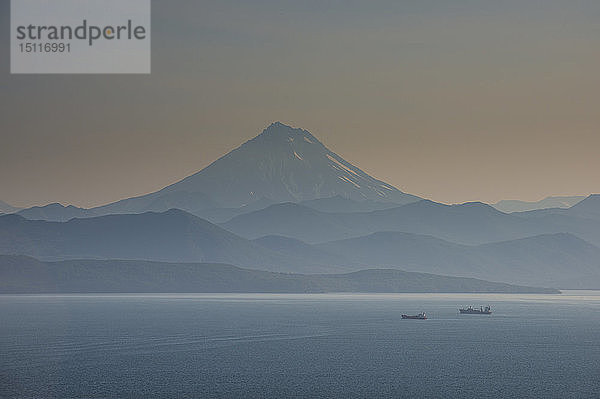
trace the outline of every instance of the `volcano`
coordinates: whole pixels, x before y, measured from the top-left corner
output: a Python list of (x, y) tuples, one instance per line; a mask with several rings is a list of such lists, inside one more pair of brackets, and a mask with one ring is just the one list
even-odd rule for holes
[(163, 211), (174, 207), (192, 212), (202, 209), (221, 207), (238, 207), (261, 200), (267, 199), (275, 203), (304, 201), (339, 196), (356, 201), (371, 201), (386, 202), (401, 205), (417, 201), (418, 197), (404, 193), (393, 186), (371, 176), (330, 150), (308, 131), (276, 122), (266, 128), (262, 133), (226, 154), (202, 170), (155, 193), (116, 202), (96, 209), (101, 213), (133, 213), (147, 211)]

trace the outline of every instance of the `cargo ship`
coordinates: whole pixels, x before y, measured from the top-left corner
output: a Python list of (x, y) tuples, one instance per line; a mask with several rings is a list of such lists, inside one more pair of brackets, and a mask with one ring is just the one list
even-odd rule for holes
[(402, 319), (409, 319), (426, 320), (427, 318), (425, 312), (422, 312), (416, 315), (409, 315), (403, 314), (401, 315)]
[(478, 309), (471, 306), (466, 307), (468, 308), (460, 308), (459, 311), (462, 314), (482, 314), (489, 315), (492, 313), (491, 308), (490, 306), (486, 306), (485, 308), (481, 307)]

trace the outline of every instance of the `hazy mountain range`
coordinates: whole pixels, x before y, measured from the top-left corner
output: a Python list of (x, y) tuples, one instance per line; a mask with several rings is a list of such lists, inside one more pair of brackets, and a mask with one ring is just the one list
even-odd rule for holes
[(503, 212), (509, 213), (516, 212), (521, 212), (541, 209), (556, 208), (569, 208), (586, 198), (585, 196), (551, 196), (538, 201), (534, 201), (530, 202), (517, 200), (503, 200), (491, 205), (495, 208)]
[(226, 263), (249, 268), (281, 272), (306, 273), (327, 273), (359, 270), (369, 268), (391, 268), (409, 271), (475, 278), (518, 284), (575, 288), (588, 288), (600, 285), (600, 249), (569, 233), (547, 234), (507, 241), (475, 245), (460, 244), (425, 235), (402, 232), (380, 232), (355, 238), (311, 244), (285, 236), (271, 235), (252, 240), (241, 237), (207, 221), (180, 210), (171, 210), (166, 212), (125, 215), (113, 215), (62, 222), (32, 221), (17, 215), (0, 216), (0, 253), (31, 256), (43, 260), (84, 259), (109, 259), (150, 260), (168, 262), (197, 262)]
[(67, 221), (74, 218), (84, 218), (98, 216), (94, 210), (81, 208), (71, 205), (65, 206), (58, 203), (53, 203), (43, 206), (36, 206), (20, 210), (14, 213), (16, 213), (28, 219), (35, 220), (58, 221)]
[[(57, 203), (44, 206), (38, 206), (6, 213), (16, 213), (30, 220), (65, 221), (75, 218), (86, 218), (104, 215), (103, 207), (88, 209), (76, 207), (71, 205), (67, 206)], [(309, 208), (325, 212), (336, 212), (349, 213), (388, 209), (399, 206), (397, 203), (373, 201), (371, 200), (357, 201), (337, 195), (336, 196), (304, 201), (298, 203)], [(188, 212), (213, 222), (220, 223), (227, 221), (234, 217), (266, 208), (279, 202), (265, 197), (261, 197), (255, 201), (239, 207), (196, 209)], [(181, 209), (175, 207), (167, 209)], [(144, 213), (131, 211), (131, 213)], [(119, 214), (128, 212), (115, 212)], [(159, 212), (162, 210), (153, 210)]]
[(368, 236), (320, 244), (317, 248), (369, 265), (398, 268), (405, 270), (460, 276), (468, 276), (512, 283), (574, 288), (600, 287), (600, 249), (572, 235), (565, 233), (536, 236), (515, 240), (476, 245), (462, 245), (438, 239), (434, 237), (395, 232), (380, 232)]
[(256, 238), (266, 235), (281, 235), (299, 239), (311, 243), (315, 243), (362, 236), (382, 231), (397, 231), (428, 235), (463, 244), (478, 244), (516, 239), (542, 234), (563, 233), (571, 233), (596, 245), (600, 245), (600, 220), (593, 211), (596, 207), (600, 208), (600, 202), (597, 196), (590, 196), (573, 208), (531, 211), (526, 213), (505, 214), (484, 203), (468, 203), (457, 205), (447, 205), (425, 200), (389, 209), (369, 212), (342, 213), (320, 212), (299, 204), (287, 203), (273, 205), (264, 209), (235, 217), (221, 226), (246, 238)]
[(78, 258), (99, 259), (127, 259), (152, 260), (170, 262), (212, 262), (225, 263), (265, 270), (308, 272), (332, 272), (340, 269), (328, 259), (311, 262), (307, 259), (271, 250), (255, 242), (238, 236), (207, 221), (180, 210), (173, 209), (162, 213), (149, 212), (142, 214), (109, 215), (93, 218), (75, 219), (65, 222), (31, 221), (17, 215), (7, 215), (0, 217), (0, 253), (31, 256), (44, 260), (74, 259)]
[[(518, 285), (575, 288), (600, 288), (600, 196), (594, 195), (579, 200), (563, 198), (558, 202), (573, 201), (573, 206), (506, 213), (480, 202), (451, 205), (442, 204), (412, 196), (366, 174), (328, 149), (308, 131), (274, 123), (257, 136), (197, 173), (157, 192), (91, 209), (56, 204), (13, 211), (17, 214), (0, 216), (0, 254), (35, 257), (42, 261), (36, 267), (46, 267), (48, 261), (78, 260), (70, 268), (84, 267), (83, 259), (110, 260), (113, 275), (120, 265), (138, 265), (128, 272), (140, 273), (148, 262), (182, 263), (224, 264), (266, 271), (300, 274), (346, 273), (369, 269), (395, 269), (393, 276), (409, 279), (397, 270), (488, 280)], [(357, 288), (355, 278), (361, 274), (336, 278), (336, 287)], [(295, 277), (288, 287), (306, 284), (308, 277)], [(326, 287), (311, 280), (311, 291)], [(426, 283), (413, 287), (417, 291), (425, 290)], [(396, 281), (394, 290), (404, 290)], [(84, 263), (87, 270), (96, 263)], [(549, 198), (542, 206), (554, 204)], [(438, 281), (452, 282), (434, 275)], [(57, 268), (67, 264), (51, 263)], [(284, 282), (280, 277), (269, 281)], [(162, 271), (169, 265), (161, 264)]]

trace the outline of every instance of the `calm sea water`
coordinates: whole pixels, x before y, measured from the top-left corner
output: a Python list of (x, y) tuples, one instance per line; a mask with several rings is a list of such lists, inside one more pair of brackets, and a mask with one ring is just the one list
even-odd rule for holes
[[(529, 295), (408, 294), (372, 295), (74, 295), (0, 296), (0, 398), (33, 398), (293, 398), (300, 397), (349, 398), (401, 397), (412, 398), (600, 398), (600, 292), (570, 292), (559, 296)], [(458, 306), (491, 304), (495, 312), (492, 316), (458, 315)], [(424, 309), (431, 318), (425, 321), (399, 319), (402, 313), (416, 313)]]

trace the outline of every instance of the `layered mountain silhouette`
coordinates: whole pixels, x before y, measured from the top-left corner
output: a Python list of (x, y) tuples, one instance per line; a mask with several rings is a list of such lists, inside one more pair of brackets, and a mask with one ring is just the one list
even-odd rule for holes
[[(550, 198), (537, 204), (503, 204), (509, 206), (559, 207), (507, 213), (480, 202), (446, 205), (412, 196), (368, 175), (327, 148), (309, 132), (274, 122), (260, 134), (198, 172), (157, 192), (90, 209), (54, 204), (20, 210), (14, 214), (0, 216), (0, 254), (36, 257), (42, 262), (90, 259), (96, 260), (210, 264), (225, 264), (265, 271), (309, 274), (354, 272), (366, 269), (398, 269), (413, 272), (475, 278), (519, 285), (554, 286), (565, 288), (600, 288), (600, 195), (592, 195), (578, 202), (576, 198)], [(88, 269), (90, 264), (76, 263)]]
[(587, 197), (584, 196), (550, 196), (538, 201), (505, 200), (500, 201), (491, 205), (495, 208), (503, 212), (509, 213), (516, 212), (523, 212), (541, 209), (560, 208), (570, 208)]
[(516, 212), (513, 214), (523, 217), (535, 219), (550, 215), (557, 215), (582, 219), (600, 219), (600, 194), (593, 194), (586, 197), (572, 206), (567, 208), (555, 208), (539, 209), (521, 212)]
[(79, 258), (106, 259), (134, 259), (173, 262), (217, 262), (268, 270), (306, 272), (329, 272), (340, 270), (335, 264), (328, 263), (331, 259), (309, 261), (289, 253), (277, 252), (231, 233), (207, 221), (180, 210), (173, 209), (163, 213), (150, 212), (142, 214), (110, 215), (93, 218), (75, 219), (65, 222), (32, 221), (17, 215), (0, 216), (0, 254), (26, 255), (45, 260), (54, 260)]
[(453, 243), (429, 236), (395, 232), (380, 232), (368, 236), (332, 242), (316, 245), (321, 250), (336, 254), (370, 265), (381, 267), (400, 267), (404, 270), (460, 276), (471, 276), (496, 281), (547, 286), (557, 286), (567, 288), (588, 288), (600, 286), (600, 249), (570, 234), (563, 233), (543, 235), (508, 241), (471, 246)]
[[(380, 232), (366, 236), (312, 245), (293, 238), (271, 235), (252, 240), (243, 238), (209, 222), (180, 210), (171, 210), (166, 212), (123, 215), (113, 215), (62, 222), (32, 221), (17, 215), (0, 216), (0, 253), (31, 256), (44, 260), (86, 259), (145, 260), (168, 262), (210, 262), (223, 263), (263, 270), (299, 273), (327, 273), (356, 271), (375, 268), (387, 268), (504, 282), (521, 285), (554, 286), (565, 288), (588, 288), (600, 286), (600, 249), (570, 234), (548, 234), (508, 241), (476, 245), (459, 244), (431, 236), (399, 232)], [(315, 224), (316, 220), (304, 217), (308, 224)], [(323, 213), (319, 216), (345, 215)], [(289, 204), (283, 204), (284, 211)]]
[(72, 205), (65, 206), (59, 203), (54, 203), (43, 206), (36, 206), (18, 211), (17, 214), (31, 220), (63, 221), (67, 221), (74, 218), (83, 218), (97, 216), (97, 212), (93, 210), (76, 207)]
[[(479, 244), (523, 238), (542, 234), (571, 233), (595, 245), (600, 245), (600, 220), (581, 216), (582, 212), (569, 209), (534, 211), (523, 214), (519, 213), (505, 214), (484, 203), (468, 203), (456, 205), (447, 205), (425, 200), (398, 207), (376, 211), (347, 213), (320, 212), (302, 205), (291, 203), (277, 204), (258, 211), (252, 212), (235, 217), (221, 226), (239, 235), (252, 239), (267, 235), (280, 235), (298, 239), (310, 243), (316, 243), (362, 236), (383, 231), (394, 231), (430, 235), (452, 242), (464, 244)], [(586, 215), (592, 214), (593, 203), (586, 210)]]
[(181, 264), (140, 261), (108, 260), (75, 260), (56, 262), (42, 262), (29, 257), (0, 255), (0, 293), (75, 293), (140, 292), (144, 293), (205, 292), (317, 293), (324, 292), (471, 292), (560, 293), (556, 289), (528, 287), (489, 282), (477, 279), (452, 277), (392, 270), (371, 270), (342, 274), (315, 274), (309, 275), (269, 272), (239, 268), (231, 265), (203, 263)]

